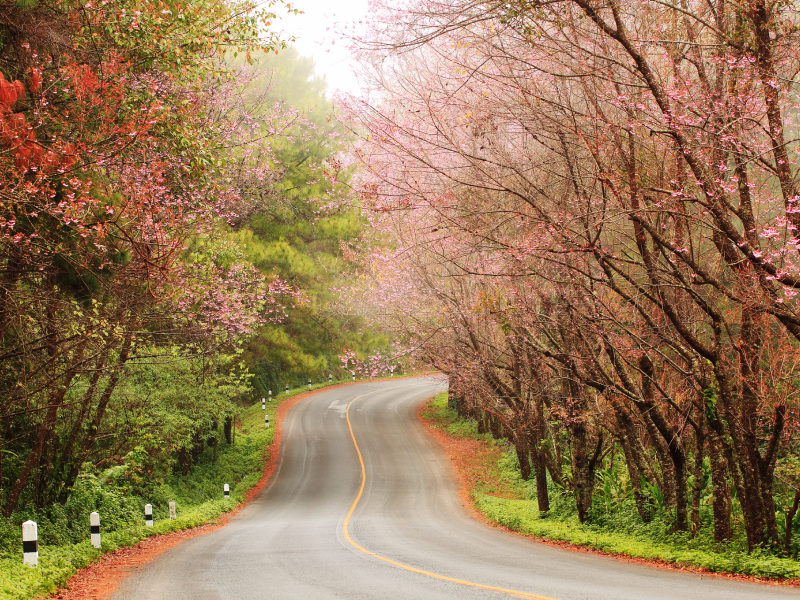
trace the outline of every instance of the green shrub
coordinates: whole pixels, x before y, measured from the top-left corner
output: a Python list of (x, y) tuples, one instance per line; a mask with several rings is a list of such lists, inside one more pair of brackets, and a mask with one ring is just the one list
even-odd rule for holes
[[(78, 570), (96, 561), (104, 553), (134, 544), (146, 537), (194, 527), (213, 521), (222, 513), (231, 510), (260, 479), (268, 456), (264, 449), (272, 442), (274, 427), (266, 430), (263, 425), (263, 412), (259, 403), (241, 413), (241, 430), (237, 432), (233, 445), (219, 444), (215, 462), (211, 447), (205, 450), (187, 476), (167, 475), (162, 485), (131, 487), (126, 466), (116, 466), (99, 473), (86, 470), (79, 478), (66, 503), (39, 510), (27, 507), (14, 513), (10, 519), (0, 519), (0, 600), (26, 600), (53, 592)], [(40, 546), (38, 567), (32, 568), (23, 564), (21, 523), (29, 519), (37, 521)], [(101, 514), (102, 549), (94, 549), (89, 542), (89, 514), (92, 510)], [(152, 503), (155, 525), (151, 528), (144, 527), (144, 506)], [(170, 522), (168, 514), (168, 501), (176, 501), (178, 518)], [(267, 406), (273, 425), (279, 401)], [(224, 483), (230, 484), (231, 498), (224, 499), (222, 493)], [(280, 401), (304, 392), (308, 388), (294, 390)]]

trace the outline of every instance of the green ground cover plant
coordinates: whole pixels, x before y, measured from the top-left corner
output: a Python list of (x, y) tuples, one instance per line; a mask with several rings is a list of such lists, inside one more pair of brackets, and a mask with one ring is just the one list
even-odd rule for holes
[[(732, 540), (725, 544), (715, 544), (710, 526), (695, 533), (672, 531), (668, 514), (661, 507), (650, 523), (643, 523), (639, 517), (631, 494), (623, 488), (615, 465), (607, 460), (599, 474), (591, 519), (586, 523), (580, 523), (574, 501), (569, 492), (550, 483), (551, 509), (546, 514), (538, 511), (535, 481), (523, 481), (514, 448), (504, 439), (494, 439), (490, 433), (478, 433), (477, 422), (460, 418), (455, 408), (448, 405), (448, 393), (443, 393), (432, 400), (421, 413), (431, 426), (443, 430), (451, 437), (458, 439), (472, 439), (496, 448), (495, 454), (486, 454), (495, 464), (485, 466), (482, 473), (497, 478), (497, 485), (488, 492), (489, 484), (481, 480), (470, 490), (475, 507), (491, 521), (523, 534), (550, 540), (562, 541), (610, 553), (700, 568), (713, 572), (725, 572), (767, 578), (800, 579), (800, 561), (761, 549), (748, 553), (746, 536), (740, 523)], [(709, 521), (713, 518), (709, 511), (702, 512), (702, 518)]]
[[(15, 512), (11, 518), (0, 519), (0, 600), (26, 600), (47, 595), (64, 585), (76, 571), (97, 561), (104, 554), (134, 544), (147, 537), (195, 527), (216, 521), (221, 514), (231, 511), (259, 481), (270, 455), (266, 448), (272, 444), (277, 407), (283, 402), (310, 389), (306, 385), (280, 394), (274, 401), (268, 402), (266, 411), (270, 416), (270, 429), (264, 429), (264, 413), (259, 402), (240, 413), (231, 444), (218, 444), (216, 454), (209, 444), (186, 476), (173, 472), (157, 485), (149, 486), (141, 480), (149, 465), (142, 452), (132, 452), (126, 464), (97, 472), (85, 469), (65, 506), (55, 505), (43, 511), (28, 507)], [(20, 523), (29, 519), (36, 521), (39, 529), (39, 565), (35, 569), (23, 564), (22, 541)], [(89, 514), (92, 510), (101, 514), (102, 548), (92, 548), (89, 539)], [(143, 509), (148, 502), (153, 506), (154, 527), (145, 527)], [(176, 502), (178, 519), (169, 521), (168, 504), (171, 500)], [(223, 483), (230, 485), (230, 498), (223, 498)], [(312, 385), (312, 390), (327, 387), (327, 384)]]

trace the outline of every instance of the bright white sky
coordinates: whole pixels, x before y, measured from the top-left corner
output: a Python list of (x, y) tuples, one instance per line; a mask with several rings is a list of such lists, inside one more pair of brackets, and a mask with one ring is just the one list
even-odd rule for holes
[(364, 19), (367, 12), (367, 0), (290, 0), (293, 7), (303, 11), (302, 15), (283, 15), (280, 6), (276, 11), (280, 17), (275, 24), (276, 29), (282, 32), (285, 37), (293, 36), (297, 39), (293, 45), (303, 56), (310, 56), (315, 59), (317, 73), (326, 76), (330, 96), (336, 89), (356, 94), (359, 92), (358, 84), (351, 68), (349, 60), (350, 55), (343, 41), (337, 38), (336, 31), (342, 28), (333, 26), (354, 23)]

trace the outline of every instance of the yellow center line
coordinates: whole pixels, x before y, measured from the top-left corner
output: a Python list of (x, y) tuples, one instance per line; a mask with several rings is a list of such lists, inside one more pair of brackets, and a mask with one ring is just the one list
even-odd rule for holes
[(361, 482), (359, 492), (344, 521), (343, 534), (348, 543), (363, 553), (406, 570), (433, 578), (482, 589), (505, 593), (525, 598), (530, 598), (538, 600), (556, 600), (549, 597), (493, 586), (458, 579), (419, 569), (388, 558), (373, 552), (356, 543), (350, 536), (348, 527), (351, 518), (364, 492), (366, 480), (366, 474), (364, 460), (353, 431), (349, 413), (350, 408), (355, 401), (368, 395), (387, 390), (408, 387), (416, 384), (406, 384), (369, 392), (355, 398), (348, 404), (346, 411), (347, 422), (352, 440), (358, 455), (361, 468)]

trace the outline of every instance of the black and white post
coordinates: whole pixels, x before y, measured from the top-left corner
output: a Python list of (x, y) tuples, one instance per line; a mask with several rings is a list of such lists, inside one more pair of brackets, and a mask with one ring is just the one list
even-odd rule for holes
[(38, 565), (38, 527), (36, 522), (29, 520), (22, 524), (22, 529), (23, 551), (24, 555), (23, 562), (28, 565), (34, 567)]
[(286, 393), (288, 394), (289, 390), (289, 385), (287, 384), (285, 388)]
[(265, 410), (266, 406), (266, 401), (264, 397), (262, 397), (261, 400), (262, 406), (262, 410)]
[(145, 523), (147, 527), (153, 527), (153, 522), (152, 505), (147, 503), (144, 508), (145, 516)]
[(265, 414), (265, 428), (269, 428), (269, 413)]
[(272, 402), (272, 389), (268, 390), (268, 401), (271, 402)]
[(332, 374), (329, 374), (329, 384), (332, 383)]
[(223, 487), (223, 491), (225, 499), (229, 498), (230, 495), (230, 491), (229, 484), (225, 483)]
[(174, 501), (170, 501), (169, 504), (169, 516), (170, 520), (174, 520), (177, 518), (176, 513), (176, 502)]
[(101, 548), (100, 520), (100, 516), (98, 512), (91, 512), (89, 516), (90, 516), (90, 537), (91, 545), (95, 548)]
[(308, 388), (311, 389), (312, 385), (311, 379), (308, 379)]

